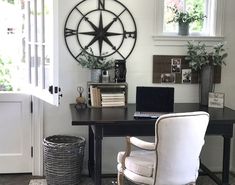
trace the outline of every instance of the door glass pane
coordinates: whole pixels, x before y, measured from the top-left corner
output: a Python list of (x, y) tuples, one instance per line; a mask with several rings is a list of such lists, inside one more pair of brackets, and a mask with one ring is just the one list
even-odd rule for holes
[(37, 41), (39, 42), (43, 42), (43, 15), (42, 2), (41, 0), (37, 0), (37, 33), (36, 31), (37, 35)]
[(36, 27), (35, 20), (35, 10), (36, 12), (35, 7), (35, 5), (34, 0), (32, 0), (29, 5), (30, 5), (29, 20), (30, 21), (29, 24), (30, 29), (29, 27), (29, 33), (30, 37), (29, 38), (29, 42), (34, 42), (35, 40), (35, 25)]
[(45, 84), (44, 88), (47, 89), (49, 89), (50, 83), (51, 85), (50, 81), (51, 83), (51, 78), (52, 78), (50, 74), (51, 70), (51, 61), (50, 54), (49, 50), (46, 49), (46, 46), (44, 46), (43, 49), (45, 53), (44, 66), (44, 76), (45, 74), (44, 79), (44, 86)]
[(30, 54), (30, 62), (29, 60), (30, 64), (30, 69), (31, 73), (30, 71), (31, 77), (31, 84), (34, 84), (32, 85), (36, 86), (36, 80), (35, 76), (36, 78), (35, 68), (36, 64), (35, 66), (36, 59), (35, 61), (35, 47), (36, 46), (32, 45), (30, 47), (31, 54), (30, 52), (31, 56)]
[(42, 46), (38, 46), (37, 49), (37, 53), (38, 55), (37, 60), (38, 76), (38, 85), (40, 88), (44, 88), (43, 81), (43, 59)]

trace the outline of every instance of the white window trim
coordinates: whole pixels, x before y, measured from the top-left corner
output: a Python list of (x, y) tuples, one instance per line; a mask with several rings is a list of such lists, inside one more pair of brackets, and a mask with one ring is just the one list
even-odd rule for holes
[(205, 36), (195, 35), (182, 36), (174, 34), (163, 34), (163, 26), (164, 4), (164, 0), (155, 0), (154, 3), (154, 22), (153, 35), (154, 45), (157, 46), (183, 46), (187, 45), (187, 41), (192, 41), (190, 40), (199, 41), (204, 41), (209, 43), (209, 45), (212, 45), (216, 43), (221, 42), (224, 40), (224, 14), (225, 0), (217, 0), (215, 4), (216, 8), (216, 14), (215, 12), (216, 17), (216, 21), (214, 26), (216, 31), (214, 34), (216, 36)]

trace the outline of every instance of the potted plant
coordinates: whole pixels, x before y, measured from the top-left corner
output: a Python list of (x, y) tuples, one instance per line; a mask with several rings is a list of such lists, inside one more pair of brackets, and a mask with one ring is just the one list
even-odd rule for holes
[[(114, 61), (113, 59), (109, 59), (106, 57), (100, 58), (95, 56), (92, 49), (90, 47), (90, 53), (93, 55), (88, 54), (84, 49), (79, 58), (79, 62), (80, 64), (83, 68), (87, 68), (91, 70), (91, 81), (94, 82), (101, 82), (101, 77), (102, 73), (106, 73), (107, 75), (107, 70), (114, 68)], [(104, 56), (107, 53), (103, 53)]]
[(207, 51), (206, 46), (206, 45), (200, 42), (197, 43), (193, 42), (188, 42), (187, 47), (188, 49), (187, 54), (188, 54), (185, 59), (189, 62), (189, 66), (193, 69), (192, 70), (200, 72), (200, 80), (199, 78), (200, 86), (200, 102), (203, 106), (208, 104), (208, 93), (214, 91), (214, 66), (219, 66), (226, 65), (225, 60), (225, 59), (228, 55), (225, 51), (224, 47), (224, 43), (220, 43), (214, 46), (213, 45), (212, 51)]
[(198, 11), (198, 5), (195, 5), (192, 10), (193, 11), (185, 11), (181, 10), (175, 5), (172, 7), (167, 7), (172, 11), (173, 15), (173, 18), (166, 23), (168, 23), (177, 22), (179, 26), (179, 30), (178, 34), (181, 35), (188, 35), (189, 33), (189, 24), (196, 21), (203, 21), (206, 17), (202, 12)]

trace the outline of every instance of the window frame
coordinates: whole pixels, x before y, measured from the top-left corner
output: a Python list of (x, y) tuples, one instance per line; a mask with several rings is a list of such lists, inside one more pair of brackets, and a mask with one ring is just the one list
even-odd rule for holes
[[(178, 33), (163, 33), (163, 29), (164, 11), (164, 0), (155, 0), (154, 3), (154, 29), (153, 40), (155, 41), (155, 45), (172, 45), (173, 42), (173, 45), (186, 45), (187, 41), (192, 40), (210, 42), (220, 42), (224, 40), (224, 25), (223, 27), (224, 21), (224, 14), (225, 0), (215, 0), (215, 6), (216, 8), (215, 13), (215, 17), (214, 25), (209, 26), (214, 28), (212, 29), (216, 31), (210, 31), (210, 34), (208, 35), (193, 34), (186, 36), (181, 36), (176, 34)], [(210, 4), (214, 0), (208, 0)], [(171, 41), (176, 41), (174, 42)]]

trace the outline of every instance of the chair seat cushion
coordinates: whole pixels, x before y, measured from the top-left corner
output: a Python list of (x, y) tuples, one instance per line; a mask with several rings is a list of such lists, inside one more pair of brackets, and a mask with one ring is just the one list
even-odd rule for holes
[[(152, 177), (153, 173), (154, 163), (155, 165), (156, 156), (155, 151), (132, 151), (130, 155), (130, 156), (127, 157), (125, 161), (125, 165), (126, 169), (131, 171), (142, 176), (148, 177)], [(124, 153), (124, 151), (118, 153), (117, 160), (118, 163), (121, 163)]]

